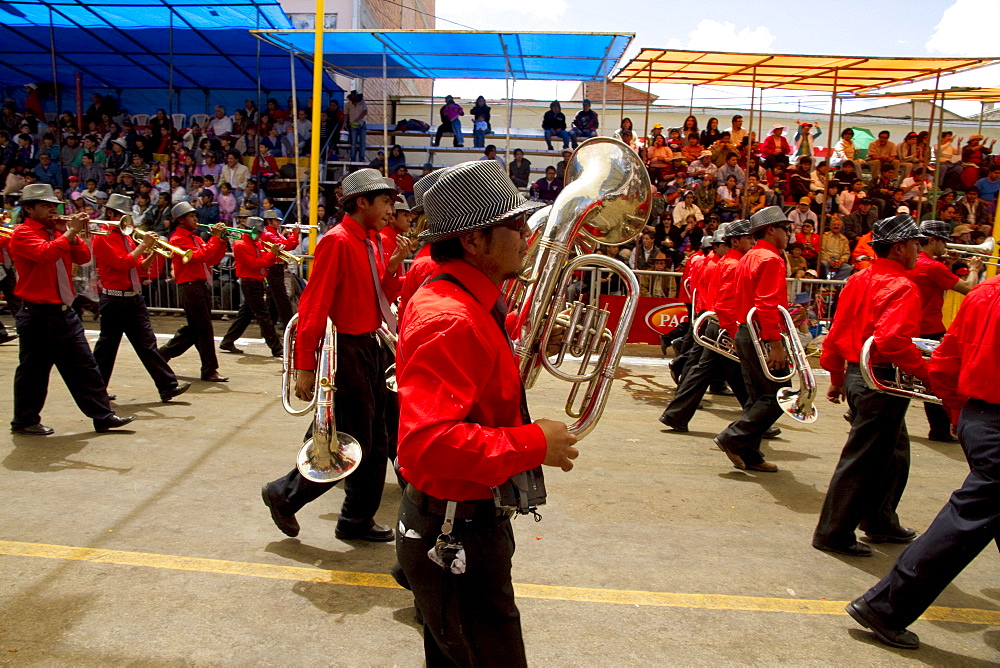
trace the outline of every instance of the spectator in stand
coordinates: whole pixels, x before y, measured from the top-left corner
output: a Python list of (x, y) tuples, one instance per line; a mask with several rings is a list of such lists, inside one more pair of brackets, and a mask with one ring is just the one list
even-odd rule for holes
[(204, 177), (210, 175), (217, 179), (221, 174), (222, 170), (222, 166), (216, 163), (216, 157), (214, 152), (211, 151), (204, 154), (205, 163), (202, 165), (196, 168), (195, 175)]
[(543, 115), (542, 125), (548, 150), (555, 150), (552, 144), (551, 138), (556, 135), (563, 140), (563, 148), (564, 152), (569, 147), (570, 137), (567, 131), (567, 126), (565, 116), (561, 111), (561, 104), (557, 101), (550, 102), (550, 109)]
[(791, 154), (792, 150), (787, 140), (783, 135), (786, 127), (780, 124), (775, 124), (770, 133), (764, 141), (761, 148), (761, 160), (764, 165), (771, 168), (778, 164), (788, 165), (789, 160), (788, 156)]
[(570, 137), (573, 147), (577, 148), (577, 140), (582, 138), (584, 139), (597, 136), (599, 125), (599, 118), (596, 112), (591, 109), (591, 103), (589, 99), (582, 100), (582, 110), (576, 114), (570, 132)]
[(58, 162), (66, 177), (73, 171), (74, 162), (78, 164), (80, 155), (84, 152), (78, 135), (73, 133), (67, 135), (64, 143), (60, 149), (59, 154)]
[(792, 242), (787, 247), (787, 260), (790, 273), (792, 277), (796, 276), (797, 272), (804, 272), (809, 268), (806, 258), (802, 255), (803, 245), (797, 242)]
[(739, 162), (739, 154), (731, 142), (731, 137), (727, 132), (723, 132), (715, 143), (706, 148), (712, 151), (713, 163), (718, 167), (723, 167), (726, 163), (727, 159), (730, 154), (736, 154)]
[(131, 164), (122, 171), (122, 174), (131, 174), (137, 182), (150, 180), (152, 175), (152, 168), (145, 161), (141, 155), (134, 153), (131, 157)]
[(796, 121), (797, 131), (793, 138), (795, 156), (805, 156), (812, 157), (814, 142), (822, 135), (822, 131), (818, 123), (815, 125), (809, 122), (804, 122)]
[(761, 186), (756, 175), (749, 175), (747, 178), (747, 184), (743, 196), (743, 203), (745, 206), (745, 212), (741, 211), (741, 215), (744, 214), (749, 217), (766, 206), (766, 192), (763, 186)]
[(780, 205), (790, 201), (789, 188), (789, 180), (786, 171), (786, 164), (778, 162), (766, 172), (767, 185), (773, 194), (773, 204)]
[[(626, 117), (622, 119), (620, 128), (615, 131), (614, 138), (621, 141), (635, 150), (638, 148), (637, 139), (633, 127), (631, 119)], [(662, 136), (662, 133), (657, 131), (654, 126), (652, 138), (654, 143), (657, 136)], [(662, 131), (662, 125), (658, 124), (657, 125)]]
[(802, 224), (806, 222), (811, 222), (814, 228), (820, 223), (816, 218), (816, 214), (808, 207), (812, 207), (812, 199), (806, 197), (799, 199), (799, 203), (795, 205), (795, 208), (788, 212), (788, 220), (792, 225), (792, 232), (798, 234), (802, 229)]
[(801, 156), (797, 158), (796, 164), (792, 170), (788, 173), (789, 189), (789, 195), (793, 201), (798, 201), (803, 197), (808, 197), (812, 191), (812, 176), (811, 172), (812, 162), (812, 158), (808, 156)]
[(972, 164), (979, 168), (980, 176), (985, 176), (985, 167), (988, 161), (988, 157), (995, 142), (993, 139), (988, 147), (983, 144), (984, 137), (981, 134), (975, 133), (970, 136), (966, 145), (962, 150), (962, 162)]
[(440, 108), (439, 113), (441, 124), (438, 126), (436, 134), (432, 142), (432, 146), (439, 146), (442, 136), (449, 131), (453, 134), (453, 146), (458, 147), (464, 147), (464, 138), (460, 118), (464, 113), (463, 108), (455, 102), (454, 97), (448, 94), (445, 98), (445, 102)]
[(491, 108), (487, 105), (484, 97), (481, 95), (477, 97), (475, 105), (470, 112), (470, 116), (474, 119), (474, 146), (482, 149), (485, 145), (485, 136), (492, 132), (491, 123)]
[(551, 203), (561, 191), (563, 187), (563, 182), (556, 176), (557, 172), (556, 167), (550, 166), (546, 168), (545, 176), (534, 183), (531, 190), (531, 196), (536, 199)]
[(196, 203), (198, 224), (211, 226), (220, 221), (220, 211), (219, 207), (215, 202), (214, 194), (206, 188), (202, 190)]
[(899, 170), (899, 160), (896, 146), (893, 142), (889, 141), (890, 133), (884, 130), (879, 132), (877, 140), (868, 145), (868, 154), (866, 162), (871, 172), (872, 181), (878, 180), (883, 171), (892, 168), (895, 174)]
[(843, 232), (853, 246), (858, 238), (865, 235), (872, 230), (874, 224), (879, 218), (877, 209), (873, 205), (873, 201), (869, 198), (862, 198), (857, 204), (857, 208), (849, 215), (842, 217), (843, 227)]
[[(799, 244), (802, 248), (802, 255), (806, 260), (806, 264), (815, 270), (821, 245), (819, 235), (815, 233), (816, 225), (812, 220), (802, 220), (802, 231), (795, 234), (795, 243)], [(815, 220), (815, 213), (812, 218)]]
[(232, 118), (232, 129), (231, 134), (234, 136), (242, 136), (246, 131), (249, 125), (251, 125), (242, 109), (238, 109), (234, 111)]
[(965, 196), (957, 202), (956, 207), (957, 214), (961, 223), (971, 226), (977, 229), (983, 225), (989, 225), (991, 221), (991, 214), (988, 205), (980, 197), (980, 192), (978, 187), (973, 186), (967, 190)]
[(724, 183), (729, 176), (735, 176), (737, 185), (742, 188), (745, 185), (746, 177), (744, 170), (738, 166), (739, 156), (736, 152), (730, 152), (725, 157), (725, 162), (716, 172), (715, 176), (717, 181)]
[(247, 128), (245, 134), (237, 139), (233, 145), (233, 149), (239, 152), (241, 156), (251, 156), (256, 155), (257, 150), (257, 146), (260, 142), (257, 126), (251, 123)]
[(694, 190), (695, 202), (698, 207), (703, 214), (703, 218), (707, 218), (715, 208), (717, 199), (717, 189), (715, 182), (714, 174), (703, 174), (697, 186)]
[(62, 174), (58, 164), (53, 161), (49, 152), (43, 151), (38, 154), (38, 164), (35, 165), (34, 172), (39, 183), (49, 184), (54, 188), (58, 188), (62, 186)]
[(240, 160), (241, 157), (238, 151), (232, 150), (227, 152), (226, 157), (226, 164), (221, 168), (220, 177), (220, 181), (228, 183), (234, 192), (234, 196), (239, 200), (242, 199), (243, 192), (250, 177), (250, 171)]
[(682, 199), (675, 205), (671, 214), (674, 226), (682, 226), (689, 216), (694, 216), (696, 221), (703, 221), (705, 212), (699, 207), (695, 200), (695, 192), (688, 190), (684, 194)]
[(116, 171), (116, 173), (126, 168), (130, 163), (130, 157), (126, 150), (127, 146), (126, 139), (118, 138), (111, 141), (110, 146), (110, 152), (107, 158), (107, 169)]
[(204, 183), (203, 188), (208, 190), (212, 192), (213, 196), (217, 198), (219, 194), (216, 177), (215, 177), (210, 174), (206, 174), (203, 178)]
[(846, 128), (841, 133), (841, 137), (834, 149), (833, 156), (830, 162), (835, 167), (843, 168), (845, 164), (850, 163), (853, 168), (856, 151), (856, 147), (853, 140), (854, 132), (852, 128)]
[(415, 183), (413, 178), (405, 164), (399, 164), (392, 174), (392, 178), (397, 187), (405, 197), (413, 197)]
[(348, 96), (345, 106), (345, 115), (348, 128), (350, 144), (350, 162), (364, 162), (366, 153), (366, 138), (367, 130), (366, 121), (368, 109), (362, 94), (353, 89)]
[(838, 198), (838, 210), (841, 216), (845, 216), (854, 212), (860, 204), (860, 201), (868, 196), (864, 189), (865, 184), (863, 180), (859, 178), (852, 182), (851, 187), (841, 192)]
[(143, 221), (144, 229), (156, 232), (160, 237), (169, 236), (170, 217), (169, 212), (171, 205), (170, 195), (167, 193), (158, 193), (156, 204), (149, 209), (144, 216)]
[(299, 108), (296, 115), (297, 124), (289, 124), (288, 135), (293, 142), (297, 137), (299, 156), (306, 156), (310, 155), (311, 141), (312, 123), (307, 114), (307, 109)]
[(94, 153), (83, 153), (81, 159), (81, 166), (75, 170), (76, 174), (85, 185), (89, 180), (93, 179), (96, 185), (105, 182), (104, 172), (104, 168), (94, 162)]
[(737, 114), (731, 118), (731, 126), (726, 131), (730, 134), (733, 145), (739, 149), (742, 149), (744, 143), (748, 136), (748, 131), (743, 126), (743, 115)]
[(572, 151), (568, 149), (564, 149), (562, 152), (563, 159), (559, 161), (556, 165), (557, 176), (561, 182), (565, 183), (565, 173), (572, 155)]
[[(345, 119), (344, 111), (340, 107), (338, 100), (331, 98), (328, 103), (328, 107), (326, 111), (326, 136), (330, 138), (330, 151), (334, 157), (338, 154), (340, 135), (344, 127)], [(250, 150), (245, 150), (243, 154), (251, 154)]]
[(527, 188), (530, 178), (530, 171), (531, 165), (530, 161), (524, 158), (524, 153), (522, 149), (516, 148), (513, 154), (514, 159), (509, 167), (509, 175), (513, 183), (520, 188)]
[(703, 150), (695, 160), (690, 162), (687, 172), (689, 182), (692, 184), (699, 182), (707, 175), (712, 176), (714, 181), (717, 169), (712, 160), (712, 156), (711, 151)]
[(668, 132), (667, 144), (675, 154), (680, 154), (686, 143), (680, 132), (679, 128), (670, 128)]
[(213, 118), (208, 121), (206, 131), (210, 136), (220, 137), (226, 134), (231, 134), (233, 131), (233, 120), (226, 115), (225, 107), (218, 105), (215, 108)]
[(739, 215), (741, 207), (741, 191), (737, 184), (736, 177), (730, 174), (718, 189), (716, 210), (722, 222), (730, 222)]
[(241, 204), (241, 208), (255, 216), (260, 208), (260, 198), (257, 186), (257, 180), (254, 176), (248, 179)]
[(904, 199), (911, 208), (916, 208), (921, 207), (926, 211), (931, 209), (927, 204), (927, 199), (926, 194), (933, 184), (926, 174), (924, 167), (920, 166), (915, 166), (909, 175), (901, 181), (900, 187), (904, 192)]
[(699, 129), (696, 117), (690, 114), (685, 120), (680, 128), (680, 132), (683, 137), (687, 137), (694, 134), (700, 137)]
[(169, 196), (171, 204), (176, 204), (187, 200), (187, 190), (182, 184), (181, 177), (175, 175), (170, 177), (169, 181), (170, 185)]
[(167, 153), (172, 139), (174, 130), (172, 121), (167, 115), (165, 110), (161, 108), (156, 110), (155, 114), (149, 121), (149, 134), (152, 146), (152, 150), (157, 153)]
[(715, 142), (719, 140), (722, 134), (718, 127), (718, 120), (715, 116), (708, 119), (705, 129), (701, 131), (699, 138), (701, 145), (707, 147), (711, 147)]
[(502, 168), (506, 169), (506, 165), (504, 159), (498, 155), (497, 150), (495, 145), (491, 144), (484, 148), (484, 154), (479, 160), (493, 160), (499, 163)]
[(219, 185), (219, 194), (217, 199), (220, 221), (224, 223), (228, 226), (232, 221), (237, 209), (237, 200), (233, 193), (233, 190), (228, 182), (222, 181)]
[(1000, 192), (1000, 165), (995, 165), (990, 167), (987, 176), (978, 180), (975, 184), (979, 195), (979, 199), (986, 203), (990, 206), (992, 212), (996, 201), (998, 192)]
[(121, 174), (120, 181), (111, 192), (112, 193), (123, 195), (134, 201), (138, 193), (138, 184), (132, 173), (126, 171)]
[(964, 244), (971, 244), (971, 235), (974, 229), (970, 226), (965, 224), (956, 225), (952, 231), (951, 239), (953, 243)]
[(906, 179), (914, 167), (921, 162), (918, 153), (918, 148), (917, 144), (918, 134), (915, 132), (910, 132), (905, 136), (904, 141), (897, 148), (897, 153), (900, 175), (900, 179)]
[(851, 275), (853, 269), (849, 262), (851, 256), (850, 245), (846, 236), (842, 233), (843, 225), (839, 217), (835, 216), (830, 221), (829, 228), (822, 236), (820, 255), (820, 266), (823, 276), (828, 279), (844, 280)]
[(651, 177), (655, 183), (663, 178), (664, 171), (673, 159), (673, 154), (670, 148), (666, 144), (665, 138), (661, 135), (657, 135), (654, 139), (652, 145), (647, 149), (645, 161)]
[(707, 152), (710, 161), (712, 157), (711, 151), (707, 151), (705, 147), (701, 145), (697, 134), (693, 133), (687, 136), (685, 145), (681, 150), (682, 157), (690, 164), (692, 164)]
[(397, 168), (401, 165), (405, 165), (406, 163), (405, 153), (400, 145), (394, 144), (390, 149), (388, 163), (390, 174), (394, 174)]

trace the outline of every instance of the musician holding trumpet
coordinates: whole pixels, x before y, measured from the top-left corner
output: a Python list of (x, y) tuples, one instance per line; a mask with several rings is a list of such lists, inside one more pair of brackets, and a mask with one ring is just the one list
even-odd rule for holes
[(126, 336), (147, 372), (151, 376), (163, 402), (167, 402), (190, 388), (190, 383), (179, 384), (176, 375), (158, 351), (156, 339), (142, 294), (139, 271), (146, 272), (156, 256), (152, 251), (158, 240), (155, 232), (140, 233), (141, 241), (137, 244), (131, 224), (132, 200), (125, 195), (112, 193), (104, 209), (109, 224), (106, 235), (96, 236), (93, 242), (93, 251), (101, 286), (100, 303), (100, 335), (94, 347), (94, 356), (105, 382), (109, 384), (122, 336)]
[(851, 430), (830, 483), (812, 541), (814, 548), (848, 556), (871, 557), (871, 547), (856, 540), (855, 529), (862, 528), (869, 543), (913, 541), (916, 531), (900, 525), (896, 509), (905, 488), (909, 470), (910, 446), (905, 420), (910, 398), (873, 391), (864, 381), (860, 366), (862, 346), (869, 337), (874, 337), (873, 374), (893, 374), (892, 365), (928, 384), (928, 367), (919, 348), (911, 340), (920, 333), (921, 295), (909, 275), (916, 263), (921, 243), (925, 238), (909, 213), (878, 220), (873, 227), (871, 244), (877, 257), (872, 265), (850, 277), (842, 291), (829, 334), (825, 339), (820, 363), (831, 375), (828, 399), (837, 404), (845, 396), (853, 416)]
[[(235, 342), (245, 331), (253, 319), (257, 320), (261, 333), (273, 356), (279, 358), (283, 356), (283, 344), (271, 320), (269, 311), (265, 303), (265, 294), (268, 271), (278, 260), (277, 252), (281, 247), (271, 243), (269, 250), (262, 241), (254, 240), (249, 232), (233, 244), (233, 248), (236, 274), (239, 280), (242, 297), (242, 303), (238, 313), (221, 341), (219, 349), (240, 355), (243, 351), (235, 346)], [(264, 220), (259, 217), (248, 217), (246, 221), (247, 231), (264, 228)]]
[(129, 424), (135, 418), (115, 416), (108, 402), (106, 385), (85, 336), (81, 321), (73, 308), (72, 265), (88, 263), (92, 254), (82, 238), (88, 228), (89, 221), (86, 213), (63, 218), (55, 214), (60, 203), (49, 184), (32, 184), (24, 187), (20, 199), (26, 218), (16, 229), (9, 248), (19, 276), (14, 293), (23, 301), (16, 318), (20, 349), (20, 361), (14, 376), (14, 416), (11, 424), (12, 432), (25, 435), (50, 435), (54, 431), (41, 423), (40, 413), (44, 405), (51, 368), (55, 365), (81, 411), (92, 419), (96, 431), (103, 432)]
[[(279, 258), (268, 268), (267, 279), (267, 288), (277, 314), (276, 324), (277, 330), (283, 330), (293, 315), (293, 311), (285, 283), (285, 273), (286, 263), (284, 259)], [(297, 229), (292, 229), (290, 233), (286, 236), (281, 233), (280, 225), (281, 221), (279, 212), (271, 208), (263, 213), (264, 227), (261, 232), (260, 238), (267, 248), (276, 243), (284, 251), (291, 251), (299, 245), (299, 234)]]

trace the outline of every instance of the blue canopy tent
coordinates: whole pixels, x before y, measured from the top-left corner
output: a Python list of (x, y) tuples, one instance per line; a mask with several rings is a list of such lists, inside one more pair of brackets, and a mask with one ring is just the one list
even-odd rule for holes
[[(0, 0), (0, 84), (8, 87), (54, 81), (64, 109), (69, 106), (64, 91), (76, 86), (77, 74), (86, 92), (114, 93), (124, 106), (147, 110), (158, 106), (188, 113), (203, 112), (208, 105), (217, 103), (242, 107), (244, 97), (285, 96), (290, 89), (291, 65), (288, 53), (254, 38), (248, 31), (265, 28), (291, 28), (291, 23), (276, 0), (237, 0), (222, 5), (189, 0)], [(306, 80), (312, 74), (308, 64), (298, 63), (296, 75)], [(337, 88), (328, 78), (326, 88)]]

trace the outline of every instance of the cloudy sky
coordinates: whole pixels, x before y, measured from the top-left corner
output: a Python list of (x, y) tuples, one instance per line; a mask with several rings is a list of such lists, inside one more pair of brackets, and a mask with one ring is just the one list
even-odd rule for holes
[[(636, 0), (437, 0), (438, 29), (456, 29), (457, 24), (479, 30), (583, 31), (634, 32), (636, 36), (626, 56), (632, 57), (643, 47), (828, 55), (889, 56), (955, 56), (1000, 57), (1000, 49), (991, 35), (1000, 22), (1000, 0), (841, 0), (833, 5), (770, 0), (713, 0), (709, 2), (673, 2)], [(765, 96), (765, 105), (776, 109), (829, 110), (829, 99), (827, 94), (805, 95), (775, 91)], [(491, 98), (504, 98), (504, 83), (441, 81), (435, 93), (448, 92), (468, 98), (481, 93)], [(515, 97), (545, 99), (570, 96), (577, 84), (524, 82), (516, 85)], [(942, 79), (942, 86), (1000, 86), (1000, 68), (994, 67)], [(732, 103), (735, 96), (747, 99), (746, 91), (730, 87), (701, 87), (696, 91), (695, 106)], [(691, 87), (653, 86), (664, 101), (687, 104)], [(950, 103), (946, 106), (958, 113), (978, 113), (979, 103)], [(799, 8), (799, 14), (789, 14), (789, 8)], [(928, 87), (926, 83), (909, 88), (918, 89)]]

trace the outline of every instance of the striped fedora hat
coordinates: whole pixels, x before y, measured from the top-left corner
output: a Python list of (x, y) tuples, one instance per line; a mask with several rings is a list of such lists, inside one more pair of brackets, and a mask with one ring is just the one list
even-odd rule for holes
[(417, 180), (414, 186), (414, 199), (415, 205), (412, 210), (413, 213), (418, 215), (424, 213), (423, 199), (424, 195), (438, 180), (446, 170), (440, 169), (431, 172), (423, 176)]
[(522, 213), (528, 213), (545, 206), (545, 203), (528, 200), (521, 194), (500, 165), (494, 160), (464, 162), (444, 170), (438, 181), (423, 195), (423, 203), (427, 217), (428, 227), (419, 237), (430, 243), (456, 237), (474, 230), (490, 227), (502, 221)]
[(381, 175), (377, 170), (370, 168), (362, 168), (343, 177), (341, 184), (343, 193), (342, 197), (344, 201), (361, 194), (381, 191), (397, 191), (397, 187), (394, 181)]

